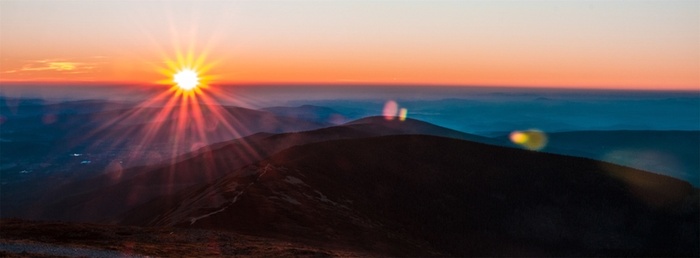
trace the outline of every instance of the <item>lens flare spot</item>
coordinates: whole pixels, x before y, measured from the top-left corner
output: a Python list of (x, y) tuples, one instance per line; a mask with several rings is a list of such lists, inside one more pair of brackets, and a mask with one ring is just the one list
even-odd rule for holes
[(401, 108), (399, 112), (399, 120), (401, 121), (405, 121), (407, 117), (407, 114), (408, 112), (406, 108)]
[(383, 115), (386, 120), (394, 120), (396, 117), (399, 111), (397, 102), (393, 101), (394, 100), (390, 100), (385, 103), (383, 111)]
[(519, 131), (515, 131), (510, 134), (510, 138), (513, 143), (520, 144), (524, 144), (526, 141), (527, 143), (528, 138), (527, 134), (524, 133)]
[(543, 132), (538, 130), (530, 129), (532, 130), (519, 131), (515, 131), (510, 134), (510, 140), (514, 143), (524, 148), (531, 150), (540, 150), (546, 146), (548, 141), (547, 135)]

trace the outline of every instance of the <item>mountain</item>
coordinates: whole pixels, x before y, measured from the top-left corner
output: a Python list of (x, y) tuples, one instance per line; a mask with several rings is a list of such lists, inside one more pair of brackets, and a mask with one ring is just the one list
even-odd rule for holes
[(171, 195), (183, 189), (203, 183), (209, 183), (242, 167), (259, 161), (290, 147), (317, 142), (342, 139), (351, 139), (387, 135), (412, 134), (425, 134), (487, 142), (496, 142), (492, 139), (463, 133), (409, 118), (405, 121), (387, 120), (382, 117), (370, 117), (351, 122), (344, 125), (302, 132), (276, 134), (260, 133), (231, 141), (211, 145), (181, 156), (172, 163), (114, 170), (86, 180), (74, 180), (58, 186), (40, 190), (43, 197), (16, 195), (15, 199), (22, 198), (21, 206), (3, 210), (3, 217), (16, 216), (24, 218), (98, 222), (114, 220), (120, 214), (140, 204), (158, 196)]
[(515, 256), (695, 256), (700, 252), (699, 209), (700, 193), (687, 182), (665, 176), (594, 160), (495, 146), (449, 138), (421, 135), (388, 136), (327, 141), (291, 147), (257, 163), (238, 169), (211, 183), (195, 187), (138, 206), (125, 215), (122, 222), (127, 224), (227, 230), (280, 239), (302, 239), (308, 243), (331, 244), (354, 250), (371, 250), (392, 256)]
[(61, 193), (75, 194), (77, 190), (86, 190), (93, 186), (82, 186), (72, 190), (61, 187), (71, 186), (102, 173), (109, 173), (108, 181), (94, 186), (100, 187), (115, 183), (115, 175), (120, 175), (131, 167), (156, 164), (170, 160), (179, 155), (213, 143), (231, 140), (261, 132), (277, 133), (309, 130), (324, 127), (328, 125), (294, 118), (279, 116), (269, 112), (236, 107), (200, 105), (200, 111), (208, 123), (198, 123), (194, 117), (167, 115), (163, 108), (153, 107), (143, 107), (119, 108), (122, 104), (99, 101), (81, 101), (53, 104), (47, 104), (37, 101), (20, 101), (16, 104), (6, 102), (2, 109), (13, 112), (3, 113), (0, 140), (0, 177), (2, 184), (0, 191), (1, 212), (3, 217), (31, 214), (34, 219), (41, 214), (30, 208), (43, 197), (53, 201), (56, 197), (46, 193), (62, 189)]
[(342, 124), (347, 120), (346, 116), (335, 110), (331, 108), (319, 106), (311, 105), (303, 105), (296, 107), (273, 107), (263, 108), (262, 110), (270, 112), (280, 116), (290, 117), (299, 119), (303, 119), (317, 122), (321, 123)]
[[(541, 151), (574, 156), (585, 157), (654, 172), (689, 181), (696, 187), (700, 186), (700, 131), (654, 131), (626, 130), (624, 131), (579, 131), (547, 133), (548, 143)], [(499, 139), (506, 140), (507, 136), (503, 136)]]
[(384, 131), (383, 135), (414, 134), (439, 136), (495, 145), (509, 145), (509, 141), (505, 140), (494, 139), (473, 134), (470, 134), (439, 126), (419, 120), (408, 118), (404, 121), (396, 120), (388, 120), (384, 117), (380, 116), (373, 116), (349, 122), (345, 125), (367, 132)]

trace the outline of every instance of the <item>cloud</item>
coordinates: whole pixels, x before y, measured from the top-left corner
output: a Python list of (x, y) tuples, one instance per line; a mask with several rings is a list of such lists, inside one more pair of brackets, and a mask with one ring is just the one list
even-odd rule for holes
[(24, 65), (17, 69), (3, 71), (1, 72), (6, 74), (19, 73), (33, 72), (40, 71), (47, 71), (63, 73), (69, 73), (73, 74), (78, 73), (85, 73), (96, 68), (98, 63), (92, 62), (76, 62), (67, 60), (55, 59), (44, 59), (38, 60), (26, 61)]

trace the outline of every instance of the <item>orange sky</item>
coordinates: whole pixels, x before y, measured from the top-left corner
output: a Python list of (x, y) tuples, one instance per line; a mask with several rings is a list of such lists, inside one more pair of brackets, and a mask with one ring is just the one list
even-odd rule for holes
[[(696, 1), (399, 1), (376, 2), (340, 1), (208, 1), (204, 2), (138, 1), (2, 1), (0, 5), (0, 82), (120, 82), (150, 84), (162, 81), (167, 75), (160, 72), (168, 59), (182, 63), (204, 56), (200, 65), (212, 65), (205, 73), (213, 76), (212, 83), (365, 83), (522, 86), (651, 89), (683, 89), (700, 90), (700, 3)], [(177, 52), (193, 55), (177, 61)]]

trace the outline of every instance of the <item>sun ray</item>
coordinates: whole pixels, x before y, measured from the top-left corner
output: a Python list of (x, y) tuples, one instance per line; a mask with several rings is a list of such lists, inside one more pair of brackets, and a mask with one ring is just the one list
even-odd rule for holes
[[(196, 151), (216, 142), (238, 139), (241, 146), (224, 158), (254, 160), (262, 159), (259, 147), (243, 139), (251, 132), (249, 120), (233, 108), (229, 108), (223, 105), (247, 105), (249, 100), (242, 96), (235, 95), (235, 89), (213, 84), (224, 76), (214, 73), (223, 60), (218, 59), (210, 60), (214, 43), (211, 39), (198, 46), (194, 37), (178, 35), (179, 28), (170, 25), (171, 39), (168, 45), (160, 44), (152, 37), (148, 37), (156, 48), (155, 52), (160, 61), (143, 60), (151, 66), (153, 73), (159, 77), (150, 82), (157, 87), (162, 87), (161, 91), (143, 101), (135, 108), (106, 123), (96, 135), (112, 146), (127, 146), (126, 154), (120, 154), (119, 159), (124, 161), (124, 167), (138, 165), (160, 163), (168, 165), (165, 169), (171, 173), (165, 181), (178, 185), (176, 181), (184, 178), (174, 174), (184, 170), (174, 165), (186, 156), (188, 152)], [(176, 75), (186, 70), (190, 79), (196, 83), (196, 87), (188, 86), (182, 87), (182, 78)], [(208, 165), (194, 171), (208, 175)], [(129, 131), (112, 130), (113, 128), (125, 126)], [(135, 191), (131, 193), (136, 200), (141, 192)], [(109, 132), (110, 136), (106, 137), (100, 136), (104, 132)], [(197, 31), (193, 30), (187, 35), (195, 35)], [(214, 162), (213, 156), (210, 161)]]

